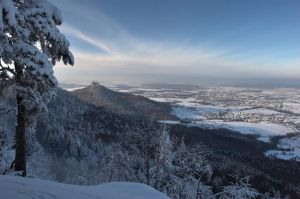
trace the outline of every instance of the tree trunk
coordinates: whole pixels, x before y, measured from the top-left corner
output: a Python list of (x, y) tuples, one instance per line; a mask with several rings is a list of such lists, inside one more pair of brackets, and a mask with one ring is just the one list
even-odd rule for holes
[[(15, 171), (22, 171), (22, 176), (26, 176), (26, 139), (25, 135), (26, 127), (26, 108), (23, 102), (23, 97), (17, 92), (16, 96), (17, 108), (17, 116), (16, 137), (16, 144), (15, 165)], [(21, 86), (22, 82), (23, 74), (22, 67), (16, 64), (15, 63), (16, 75), (16, 84)]]
[(26, 146), (25, 127), (25, 108), (23, 104), (22, 105), (22, 100), (23, 100), (21, 96), (17, 95), (16, 97), (17, 103), (17, 110), (18, 108), (17, 117), (16, 136), (16, 146), (15, 165), (15, 171), (22, 171), (22, 176), (26, 176)]

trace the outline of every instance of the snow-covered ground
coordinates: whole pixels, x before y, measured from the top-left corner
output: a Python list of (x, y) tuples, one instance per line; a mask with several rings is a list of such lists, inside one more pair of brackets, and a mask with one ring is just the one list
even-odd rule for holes
[(4, 176), (0, 175), (0, 199), (34, 199), (38, 198), (49, 199), (169, 199), (166, 195), (148, 186), (143, 184), (123, 182), (116, 182), (101, 184), (97, 186), (82, 186), (65, 184), (48, 181), (32, 178), (27, 178), (11, 176)]
[(85, 86), (80, 86), (82, 87), (77, 87), (65, 89), (68, 91), (74, 91), (80, 89), (85, 88)]
[(169, 102), (169, 100), (165, 98), (160, 98), (156, 97), (158, 98), (148, 98), (154, 101), (161, 102)]
[(283, 109), (289, 111), (294, 112), (292, 113), (300, 114), (300, 104), (295, 102), (284, 102), (283, 105)]
[(297, 132), (297, 129), (290, 127), (278, 124), (270, 123), (266, 123), (260, 122), (260, 123), (238, 122), (226, 122), (218, 120), (208, 120), (206, 121), (197, 122), (190, 125), (202, 126), (201, 127), (213, 129), (218, 128), (224, 128), (229, 129), (233, 131), (237, 131), (243, 134), (251, 134), (258, 135), (258, 139), (262, 141), (268, 142), (272, 136), (283, 135), (287, 135), (285, 134)]
[(265, 153), (266, 155), (270, 156), (274, 156), (278, 158), (287, 160), (292, 159), (294, 159), (300, 161), (300, 135), (289, 138), (285, 138), (280, 140), (278, 145), (277, 146), (277, 147), (283, 149), (281, 150), (270, 150)]
[(208, 120), (204, 114), (209, 113), (216, 113), (229, 112), (236, 113), (234, 112), (245, 113), (254, 113), (264, 115), (276, 115), (281, 113), (272, 110), (260, 108), (262, 109), (237, 110), (239, 108), (227, 107), (229, 108), (219, 106), (205, 105), (198, 104), (194, 103), (185, 103), (180, 106), (176, 105), (173, 109), (172, 114), (176, 115), (179, 119), (184, 120), (189, 120), (194, 122), (190, 125), (213, 129), (220, 128), (224, 128), (239, 132), (243, 134), (253, 134), (258, 135), (258, 139), (265, 142), (269, 142), (272, 136), (285, 135), (289, 133), (294, 133), (299, 131), (296, 128), (282, 124), (273, 123), (269, 122), (258, 122), (254, 123), (250, 122), (231, 121), (215, 120)]
[(203, 120), (207, 119), (202, 115), (205, 113), (218, 113), (225, 112), (228, 110), (224, 107), (216, 106), (197, 104), (198, 103), (191, 103), (184, 102), (186, 103), (179, 103), (179, 105), (174, 106), (172, 112), (172, 114), (176, 116), (181, 119), (198, 120)]
[(202, 116), (200, 112), (201, 112), (201, 110), (193, 108), (178, 107), (174, 107), (172, 111), (172, 114), (183, 120), (185, 119), (192, 120), (203, 120), (206, 118)]
[[(298, 130), (292, 127), (287, 126), (278, 124), (270, 123), (266, 123), (260, 122), (260, 123), (238, 122), (225, 122), (221, 120), (206, 120), (204, 121), (198, 121), (186, 124), (189, 126), (193, 126), (205, 128), (210, 129), (216, 129), (223, 128), (238, 132), (242, 134), (251, 135), (257, 135), (257, 139), (264, 142), (270, 142), (271, 137), (276, 136), (289, 134), (287, 133), (293, 133), (298, 132)], [(177, 121), (160, 121), (167, 124), (178, 124), (181, 122)], [(299, 141), (299, 146), (300, 144), (300, 139)]]

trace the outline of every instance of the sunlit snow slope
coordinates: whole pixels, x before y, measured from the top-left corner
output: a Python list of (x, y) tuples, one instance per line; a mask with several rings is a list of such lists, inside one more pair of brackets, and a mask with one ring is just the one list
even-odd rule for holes
[(0, 198), (7, 199), (33, 199), (37, 198), (58, 199), (91, 199), (89, 198), (98, 199), (168, 199), (167, 196), (146, 185), (136, 183), (120, 182), (107, 183), (95, 186), (83, 186), (63, 184), (39, 179), (17, 177), (11, 176), (0, 176)]

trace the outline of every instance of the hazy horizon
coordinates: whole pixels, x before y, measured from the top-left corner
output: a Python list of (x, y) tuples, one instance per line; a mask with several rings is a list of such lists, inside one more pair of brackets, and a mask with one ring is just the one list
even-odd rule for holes
[(71, 88), (75, 88), (84, 87), (90, 85), (94, 81), (96, 81), (103, 85), (115, 85), (138, 86), (143, 86), (147, 85), (151, 86), (160, 85), (177, 85), (175, 84), (182, 85), (196, 85), (227, 86), (251, 88), (293, 88), (300, 89), (300, 80), (296, 79), (290, 80), (292, 79), (244, 79), (224, 80), (226, 79), (216, 81), (215, 79), (208, 80), (190, 81), (175, 82), (169, 81), (112, 81), (105, 81), (102, 79), (93, 79), (83, 82), (64, 82), (60, 81), (59, 83), (60, 87), (67, 89)]

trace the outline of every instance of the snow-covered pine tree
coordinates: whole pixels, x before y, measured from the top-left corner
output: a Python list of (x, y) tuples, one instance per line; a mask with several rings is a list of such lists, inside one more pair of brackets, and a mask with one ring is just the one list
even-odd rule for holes
[(73, 65), (74, 61), (73, 56), (69, 50), (69, 43), (62, 33), (61, 34), (57, 26), (61, 25), (63, 21), (60, 10), (46, 0), (0, 0), (0, 70), (1, 78), (10, 78), (14, 83), (17, 105), (16, 147), (16, 155), (14, 165), (15, 171), (21, 171), (24, 176), (26, 175), (26, 136), (30, 137), (30, 133), (34, 132), (37, 115), (42, 111), (47, 110), (46, 105), (51, 100), (55, 93), (57, 82), (53, 72), (53, 66), (58, 61), (62, 60), (65, 64), (69, 64)]

